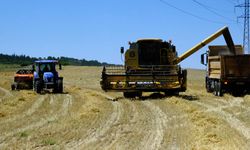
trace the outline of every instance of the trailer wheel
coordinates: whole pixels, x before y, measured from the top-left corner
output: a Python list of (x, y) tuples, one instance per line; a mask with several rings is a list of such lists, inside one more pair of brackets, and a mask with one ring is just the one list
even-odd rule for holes
[(218, 81), (217, 86), (218, 86), (217, 90), (218, 88), (217, 92), (217, 96), (222, 96), (223, 95), (222, 90), (222, 86), (220, 81)]
[(222, 92), (221, 82), (219, 81), (215, 81), (214, 84), (214, 92), (213, 92), (215, 96), (222, 96), (223, 95)]
[(35, 81), (35, 83), (34, 88), (37, 93), (41, 93), (42, 87), (41, 86), (41, 82), (39, 81)]
[(235, 97), (243, 96), (244, 95), (244, 91), (239, 87), (238, 88), (234, 88), (232, 91), (232, 95)]
[(208, 78), (207, 76), (206, 78), (206, 82), (205, 85), (206, 83), (206, 88), (207, 92), (210, 92), (208, 93), (212, 92), (211, 86), (211, 82)]
[(216, 97), (217, 95), (217, 90), (218, 86), (217, 85), (217, 81), (214, 81), (214, 86), (213, 93)]

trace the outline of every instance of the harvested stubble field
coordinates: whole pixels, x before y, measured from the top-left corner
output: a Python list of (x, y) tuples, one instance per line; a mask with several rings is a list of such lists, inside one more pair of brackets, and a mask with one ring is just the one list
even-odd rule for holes
[(60, 72), (64, 77), (65, 94), (52, 94), (48, 93), (39, 95), (32, 91), (25, 90), (21, 91), (10, 91), (10, 85), (13, 79), (14, 71), (0, 71), (0, 149), (110, 149), (163, 149), (249, 149), (250, 145), (250, 96), (240, 97), (234, 97), (227, 94), (223, 97), (216, 97), (206, 92), (204, 86), (204, 78), (205, 72), (198, 70), (188, 70), (188, 90), (179, 96), (165, 97), (161, 95), (147, 93), (143, 95), (143, 100), (136, 99), (132, 100), (123, 98), (121, 93), (106, 93), (101, 90), (99, 84), (101, 71), (101, 67), (65, 67)]

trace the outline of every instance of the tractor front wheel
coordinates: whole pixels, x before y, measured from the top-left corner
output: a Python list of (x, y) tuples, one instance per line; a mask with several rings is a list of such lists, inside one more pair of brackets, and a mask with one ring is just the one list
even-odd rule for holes
[(42, 87), (41, 86), (41, 82), (39, 81), (35, 81), (34, 89), (37, 93), (41, 93)]

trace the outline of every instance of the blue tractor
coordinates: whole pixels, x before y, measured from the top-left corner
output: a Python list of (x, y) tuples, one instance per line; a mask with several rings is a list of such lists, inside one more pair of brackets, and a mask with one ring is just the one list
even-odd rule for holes
[(62, 93), (63, 91), (63, 77), (59, 77), (58, 73), (56, 70), (56, 65), (59, 64), (59, 69), (61, 70), (61, 64), (57, 63), (59, 62), (56, 60), (36, 60), (33, 66), (34, 73), (33, 86), (34, 91), (38, 92), (36, 93), (40, 93), (44, 90), (52, 89), (53, 91), (53, 93)]

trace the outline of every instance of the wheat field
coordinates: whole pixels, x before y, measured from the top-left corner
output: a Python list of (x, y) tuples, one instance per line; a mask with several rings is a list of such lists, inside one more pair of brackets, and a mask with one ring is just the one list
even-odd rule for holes
[(188, 86), (187, 91), (182, 93), (178, 96), (165, 97), (160, 93), (156, 97), (151, 93), (143, 93), (144, 99), (127, 99), (122, 97), (122, 93), (109, 92), (105, 93), (100, 87), (101, 67), (84, 67), (66, 66), (59, 72), (64, 78), (64, 94), (53, 94), (48, 92), (44, 94), (37, 94), (31, 90), (10, 91), (10, 85), (13, 80), (15, 69), (0, 70), (0, 149), (99, 149), (141, 149), (145, 150), (160, 149), (230, 149), (249, 149), (250, 145), (250, 96), (236, 97), (226, 94), (222, 97), (216, 97), (211, 94), (206, 92), (204, 84), (205, 71), (188, 69)]

